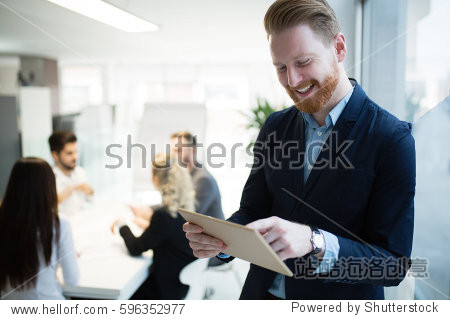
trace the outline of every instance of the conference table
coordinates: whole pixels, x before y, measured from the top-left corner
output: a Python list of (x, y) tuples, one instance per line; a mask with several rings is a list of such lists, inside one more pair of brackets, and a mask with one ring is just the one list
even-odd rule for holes
[[(61, 216), (65, 217), (70, 221), (76, 250), (79, 255), (78, 262), (81, 278), (76, 286), (63, 285), (63, 294), (67, 297), (89, 299), (129, 299), (136, 290), (148, 276), (148, 269), (152, 262), (152, 254), (151, 250), (141, 256), (135, 257), (130, 256), (120, 235), (112, 233), (110, 229), (113, 222), (119, 217), (125, 217), (128, 222), (132, 220), (132, 211), (127, 205), (110, 201), (94, 202), (80, 212), (66, 216), (61, 212)], [(143, 231), (129, 222), (132, 232), (137, 236)], [(57, 276), (62, 279), (61, 269)]]

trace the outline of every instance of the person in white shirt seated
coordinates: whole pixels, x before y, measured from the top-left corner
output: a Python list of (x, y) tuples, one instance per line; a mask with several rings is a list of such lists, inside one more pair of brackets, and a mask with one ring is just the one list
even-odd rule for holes
[(59, 218), (54, 174), (49, 164), (44, 160), (37, 158), (23, 158), (16, 162), (12, 170), (0, 211), (0, 251), (2, 256), (0, 266), (0, 299), (64, 299), (61, 286), (57, 279), (56, 273), (57, 265), (61, 266), (65, 284), (76, 285), (80, 276), (69, 221)]
[(49, 138), (49, 142), (51, 153), (55, 163), (53, 170), (56, 177), (56, 184), (58, 196), (59, 210), (61, 214), (70, 216), (72, 214), (82, 210), (86, 202), (93, 195), (94, 191), (88, 182), (87, 176), (83, 168), (77, 165), (78, 150), (77, 147), (77, 139), (74, 133), (70, 131), (55, 131)]

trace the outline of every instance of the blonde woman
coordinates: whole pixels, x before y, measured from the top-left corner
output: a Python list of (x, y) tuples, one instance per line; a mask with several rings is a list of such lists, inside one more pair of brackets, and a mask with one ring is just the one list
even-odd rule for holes
[(135, 256), (153, 248), (153, 262), (150, 268), (149, 276), (146, 280), (130, 299), (181, 299), (185, 297), (188, 287), (179, 281), (179, 273), (184, 267), (195, 259), (183, 232), (182, 227), (185, 221), (177, 212), (177, 208), (194, 209), (194, 191), (191, 178), (186, 168), (183, 168), (176, 163), (176, 158), (160, 154), (158, 154), (152, 164), (152, 181), (157, 190), (161, 191), (162, 201), (162, 206), (155, 211), (151, 217), (150, 223), (141, 236), (136, 238), (132, 233), (129, 227), (125, 225), (120, 225), (120, 221), (116, 221), (113, 225), (119, 227), (119, 232), (124, 240), (130, 254)]

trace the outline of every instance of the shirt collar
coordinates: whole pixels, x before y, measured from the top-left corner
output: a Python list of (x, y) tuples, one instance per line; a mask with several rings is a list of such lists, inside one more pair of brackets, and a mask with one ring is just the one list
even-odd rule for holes
[[(353, 92), (354, 88), (352, 87), (343, 99), (341, 99), (339, 103), (330, 111), (326, 118), (326, 122), (325, 126), (328, 127), (331, 125), (333, 126), (335, 125), (349, 100)], [(319, 128), (319, 126), (316, 121), (312, 115), (304, 112), (300, 112), (303, 116), (309, 127), (315, 129)]]

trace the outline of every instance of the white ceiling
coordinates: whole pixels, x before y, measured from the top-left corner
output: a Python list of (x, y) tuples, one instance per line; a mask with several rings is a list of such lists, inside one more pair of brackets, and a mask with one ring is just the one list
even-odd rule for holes
[(221, 63), (270, 61), (270, 57), (262, 21), (266, 10), (274, 0), (107, 0), (112, 4), (160, 26), (160, 30), (156, 32), (136, 34), (123, 32), (70, 11), (44, 0), (0, 0), (0, 53), (14, 53), (40, 55), (56, 58), (63, 62), (81, 61), (94, 63), (108, 61), (122, 62), (179, 63)]

